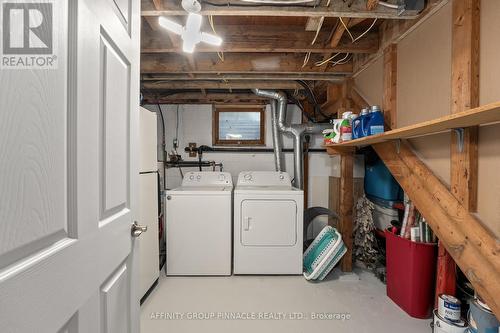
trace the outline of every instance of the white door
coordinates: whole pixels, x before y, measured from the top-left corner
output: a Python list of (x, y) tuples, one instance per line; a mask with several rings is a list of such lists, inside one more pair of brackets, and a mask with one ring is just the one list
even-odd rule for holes
[(138, 169), (136, 146), (138, 136), (139, 66), (139, 22), (140, 2), (131, 0), (6, 0), (1, 3), (2, 39), (0, 70), (0, 332), (20, 332), (98, 332), (135, 333), (139, 332), (138, 295), (133, 286), (137, 286), (135, 251), (136, 242), (131, 235), (131, 226), (137, 215)]
[(247, 246), (292, 246), (296, 244), (297, 240), (297, 206), (294, 200), (265, 200), (251, 199), (249, 200), (244, 200), (241, 205), (241, 244)]

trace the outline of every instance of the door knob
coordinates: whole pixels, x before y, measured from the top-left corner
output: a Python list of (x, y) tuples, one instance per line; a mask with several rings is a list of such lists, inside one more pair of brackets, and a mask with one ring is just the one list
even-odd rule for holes
[(134, 221), (134, 222), (131, 229), (131, 233), (133, 237), (137, 237), (141, 235), (142, 233), (147, 231), (147, 226), (140, 225), (136, 222), (138, 221)]

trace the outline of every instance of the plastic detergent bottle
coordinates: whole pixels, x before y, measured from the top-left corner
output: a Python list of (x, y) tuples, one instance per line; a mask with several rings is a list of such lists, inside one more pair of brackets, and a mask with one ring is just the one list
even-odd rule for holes
[(352, 129), (353, 139), (363, 138), (361, 137), (365, 136), (363, 130), (363, 129), (365, 125), (364, 124), (366, 121), (367, 115), (369, 115), (369, 109), (364, 107), (361, 111), (359, 116), (354, 119), (352, 125)]
[(334, 140), (335, 136), (335, 132), (333, 128), (331, 129), (327, 129), (323, 130), (324, 142), (326, 144), (335, 143)]
[(340, 124), (340, 141), (343, 142), (352, 140), (352, 112), (348, 111), (349, 112), (344, 112), (342, 116), (342, 120)]
[(371, 110), (368, 122), (366, 127), (367, 129), (367, 135), (372, 135), (379, 134), (384, 132), (384, 117), (380, 106), (371, 106)]

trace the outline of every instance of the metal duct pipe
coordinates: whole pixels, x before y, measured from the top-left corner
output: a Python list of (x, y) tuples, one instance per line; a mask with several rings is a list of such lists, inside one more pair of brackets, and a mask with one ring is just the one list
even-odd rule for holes
[(277, 172), (285, 171), (285, 166), (283, 160), (283, 155), (282, 150), (283, 146), (282, 142), (282, 138), (279, 132), (278, 124), (277, 101), (273, 99), (271, 102), (271, 106), (272, 128), (272, 135), (274, 151), (275, 169)]
[(266, 97), (277, 101), (278, 119), (278, 128), (281, 132), (291, 134), (294, 140), (294, 186), (302, 190), (304, 186), (303, 177), (303, 147), (302, 142), (303, 134), (314, 134), (321, 133), (324, 129), (332, 127), (330, 124), (316, 124), (312, 123), (302, 124), (296, 124), (286, 125), (287, 98), (285, 93), (278, 91), (272, 91), (257, 89), (251, 89), (255, 94), (262, 97)]

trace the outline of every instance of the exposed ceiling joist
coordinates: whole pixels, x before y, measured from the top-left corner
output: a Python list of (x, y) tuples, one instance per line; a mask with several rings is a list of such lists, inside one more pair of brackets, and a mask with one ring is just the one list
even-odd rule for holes
[[(224, 26), (218, 27), (217, 32), (224, 40), (223, 45), (219, 48), (207, 45), (199, 45), (196, 50), (197, 53), (214, 52), (220, 51), (227, 52), (260, 53), (304, 53), (308, 52), (317, 53), (373, 53), (378, 51), (379, 37), (376, 32), (368, 33), (365, 37), (353, 44), (349, 38), (339, 39), (334, 47), (328, 43), (329, 32), (324, 31), (319, 34), (315, 44), (311, 45), (315, 32), (309, 32), (299, 27), (261, 26), (245, 26)], [(153, 31), (144, 35), (142, 41), (142, 53), (175, 53), (182, 52), (178, 42), (175, 47), (165, 38), (165, 34), (161, 31)]]
[(217, 93), (207, 92), (204, 94), (201, 92), (183, 92), (169, 95), (160, 93), (156, 94), (148, 93), (144, 94), (144, 102), (147, 104), (200, 104), (225, 103), (254, 103), (263, 104), (268, 102), (268, 99), (263, 98), (251, 93), (244, 93), (240, 92), (236, 93)]
[(292, 81), (262, 81), (252, 80), (254, 81), (241, 80), (222, 82), (221, 80), (215, 81), (206, 80), (202, 81), (156, 81), (155, 82), (149, 81), (145, 81), (142, 85), (143, 88), (147, 90), (165, 90), (188, 89), (251, 89), (255, 88), (262, 89), (304, 89), (299, 83)]
[(140, 80), (144, 82), (151, 81), (172, 81), (179, 82), (177, 81), (209, 80), (242, 80), (263, 81), (288, 80), (321, 81), (325, 81), (337, 83), (340, 83), (344, 81), (344, 76), (334, 73), (305, 73), (307, 74), (299, 73), (234, 73), (214, 74), (208, 73), (202, 74), (170, 73), (172, 74), (161, 74), (157, 75), (149, 74), (143, 74)]
[[(379, 6), (371, 11), (366, 8), (366, 0), (353, 0), (348, 2), (340, 1), (333, 1), (329, 7), (297, 6), (272, 6), (244, 5), (236, 6), (227, 5), (228, 1), (213, 0), (212, 3), (218, 3), (217, 7), (206, 3), (202, 4), (202, 9), (200, 13), (203, 15), (224, 16), (284, 16), (307, 17), (344, 17), (367, 18), (406, 19), (410, 19), (414, 18), (418, 15), (418, 11), (412, 10), (407, 10), (398, 15), (398, 10)], [(163, 10), (158, 10), (153, 7), (149, 1), (143, 0), (142, 13), (143, 16), (157, 16), (161, 15), (170, 16), (182, 16), (187, 14), (185, 10), (181, 7), (179, 2), (168, 1), (168, 3), (163, 3)]]
[[(174, 54), (143, 54), (141, 60), (141, 73), (189, 73), (193, 74), (202, 73), (290, 73), (302, 74), (323, 72), (323, 66), (315, 66), (315, 62), (322, 59), (312, 54), (310, 63), (303, 67), (303, 55), (290, 53), (278, 55), (276, 54), (260, 54), (232, 53), (226, 54), (224, 62), (220, 61), (216, 54), (208, 53), (200, 53), (195, 57), (194, 71), (191, 65), (186, 65), (185, 56)], [(347, 63), (328, 68), (327, 72), (341, 74), (350, 74), (352, 71), (352, 63)]]

